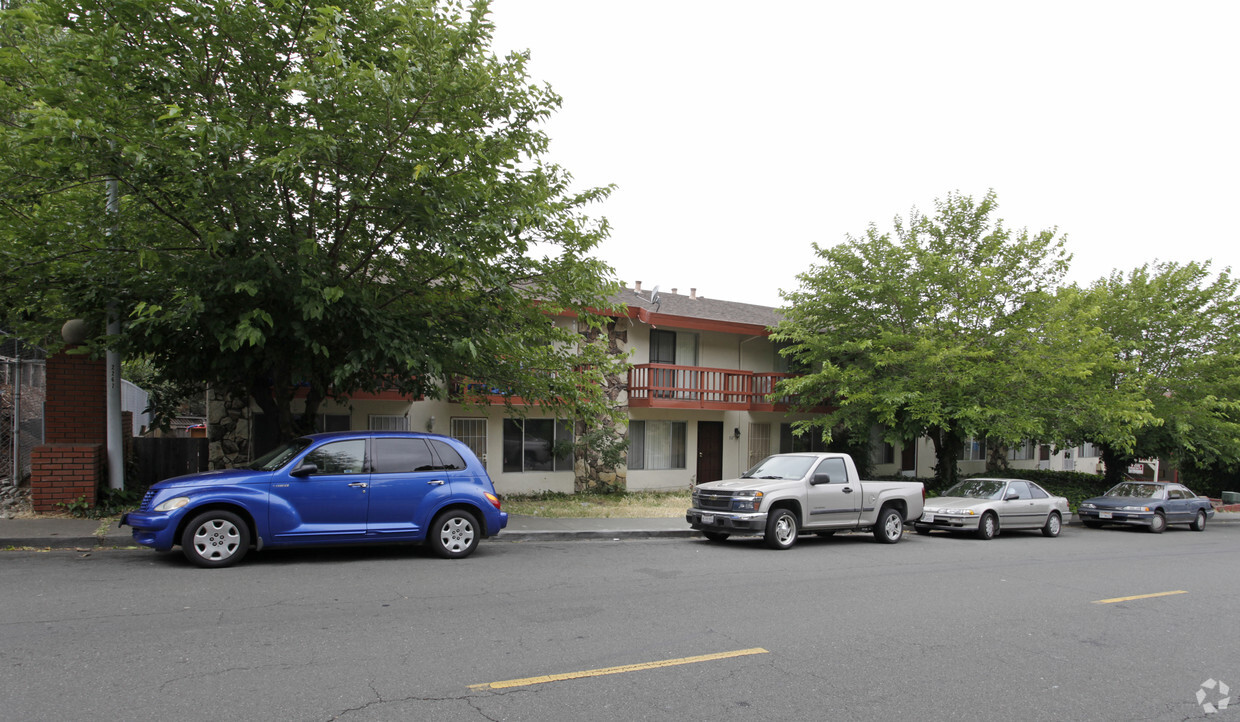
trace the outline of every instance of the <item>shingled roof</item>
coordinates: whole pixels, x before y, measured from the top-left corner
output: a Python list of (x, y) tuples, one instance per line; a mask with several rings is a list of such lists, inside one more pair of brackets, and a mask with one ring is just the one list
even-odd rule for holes
[(693, 292), (689, 295), (660, 290), (658, 303), (651, 303), (651, 291), (640, 288), (639, 283), (636, 288), (625, 288), (612, 299), (628, 306), (630, 316), (655, 325), (667, 325), (694, 328), (711, 328), (747, 333), (764, 333), (766, 329), (777, 324), (781, 318), (778, 308), (702, 297)]

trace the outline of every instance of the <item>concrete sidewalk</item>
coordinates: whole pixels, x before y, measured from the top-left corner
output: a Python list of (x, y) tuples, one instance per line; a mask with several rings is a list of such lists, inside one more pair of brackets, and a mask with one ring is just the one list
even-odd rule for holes
[[(499, 541), (516, 542), (582, 540), (606, 540), (697, 537), (700, 533), (690, 529), (683, 517), (669, 518), (607, 519), (585, 518), (544, 518), (510, 514), (508, 526), (494, 539)], [(133, 546), (130, 527), (118, 527), (115, 522), (87, 519), (41, 517), (36, 518), (0, 519), (0, 550), (22, 547), (68, 549), (112, 548)], [(1240, 523), (1240, 512), (1218, 512), (1209, 523)], [(1080, 522), (1074, 516), (1065, 525), (1079, 526)]]
[[(683, 518), (605, 519), (581, 518), (557, 519), (510, 515), (508, 525), (495, 539), (511, 542), (661, 538), (689, 537), (698, 535)], [(115, 520), (109, 523), (102, 520), (67, 518), (38, 517), (34, 518), (0, 519), (0, 550), (18, 547), (65, 549), (126, 547), (133, 546), (130, 527), (117, 527)]]

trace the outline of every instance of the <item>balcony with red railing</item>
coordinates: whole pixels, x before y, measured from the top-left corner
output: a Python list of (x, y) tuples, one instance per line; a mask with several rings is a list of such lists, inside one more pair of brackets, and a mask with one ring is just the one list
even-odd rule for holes
[(758, 411), (785, 411), (791, 406), (788, 398), (772, 401), (768, 397), (774, 390), (776, 383), (791, 374), (775, 372), (756, 372), (740, 370), (666, 364), (641, 364), (630, 367), (628, 390), (630, 408), (671, 408)]
[[(755, 372), (741, 370), (667, 364), (638, 364), (628, 370), (628, 405), (632, 408), (692, 409), (756, 411), (787, 411), (792, 407), (790, 398), (769, 399), (777, 383), (792, 374), (776, 372)], [(506, 390), (475, 379), (460, 377), (449, 388), (449, 399), (458, 402), (497, 405), (507, 403), (515, 405), (531, 405), (528, 401)], [(822, 411), (825, 407), (817, 406), (815, 410)]]

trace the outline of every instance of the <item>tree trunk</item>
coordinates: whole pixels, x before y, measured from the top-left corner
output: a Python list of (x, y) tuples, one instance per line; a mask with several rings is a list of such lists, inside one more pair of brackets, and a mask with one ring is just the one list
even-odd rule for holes
[(935, 429), (929, 433), (935, 450), (936, 459), (935, 478), (944, 488), (953, 484), (959, 479), (957, 460), (963, 448), (963, 441), (959, 434), (949, 429)]
[(1102, 459), (1105, 468), (1104, 479), (1111, 486), (1124, 480), (1126, 467), (1135, 460), (1134, 456), (1128, 453), (1121, 452), (1104, 444), (1100, 446)]
[(1008, 448), (1003, 444), (987, 445), (987, 463), (986, 468), (987, 472), (1001, 472), (1009, 469), (1007, 454)]

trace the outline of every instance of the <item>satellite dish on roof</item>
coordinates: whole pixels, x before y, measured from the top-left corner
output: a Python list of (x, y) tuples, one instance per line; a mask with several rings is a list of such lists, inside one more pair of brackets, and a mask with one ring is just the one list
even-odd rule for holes
[(661, 302), (661, 297), (659, 293), (659, 286), (655, 285), (651, 292), (651, 297), (650, 302), (656, 305)]

